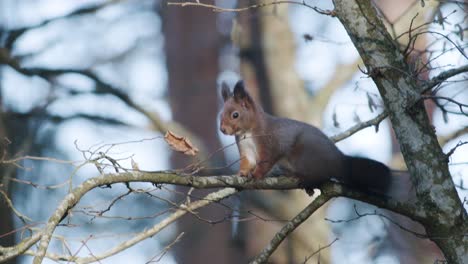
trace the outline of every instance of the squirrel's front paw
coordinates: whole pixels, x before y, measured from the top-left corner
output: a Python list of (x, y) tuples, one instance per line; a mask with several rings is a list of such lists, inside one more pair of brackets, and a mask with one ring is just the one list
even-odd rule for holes
[(252, 177), (251, 171), (249, 170), (240, 170), (239, 172), (239, 176), (244, 177)]
[(253, 176), (252, 171), (249, 171), (248, 173), (247, 171), (245, 175), (242, 175), (240, 176), (245, 177), (245, 183), (248, 183), (256, 180), (255, 179)]
[(253, 175), (252, 171), (247, 171), (249, 172), (243, 172), (244, 174), (241, 173), (241, 172), (239, 173), (241, 176), (246, 178), (246, 183), (248, 182), (255, 181), (255, 179)]

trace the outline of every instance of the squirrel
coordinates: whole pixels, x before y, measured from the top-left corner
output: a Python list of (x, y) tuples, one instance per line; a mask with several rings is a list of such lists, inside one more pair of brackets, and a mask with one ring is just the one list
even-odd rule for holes
[(342, 153), (328, 137), (319, 129), (306, 123), (286, 118), (277, 117), (266, 113), (259, 104), (255, 102), (245, 88), (242, 80), (236, 83), (232, 93), (226, 83), (222, 84), (222, 96), (224, 103), (220, 119), (220, 129), (223, 134), (234, 135), (240, 154), (240, 175), (257, 179), (261, 179), (267, 176), (274, 167), (280, 170), (282, 174), (297, 176), (302, 186), (310, 195), (313, 189), (330, 180), (334, 179), (348, 186), (357, 188), (364, 191), (383, 193), (388, 189), (391, 181), (391, 171), (387, 166), (377, 161), (365, 158), (348, 156)]

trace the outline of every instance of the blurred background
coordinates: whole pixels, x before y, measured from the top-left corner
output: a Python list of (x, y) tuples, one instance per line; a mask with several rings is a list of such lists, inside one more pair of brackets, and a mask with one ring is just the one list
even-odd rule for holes
[[(150, 171), (185, 167), (194, 161), (170, 150), (162, 138), (167, 129), (187, 137), (202, 151), (196, 159), (208, 157), (203, 174), (214, 175), (218, 171), (210, 168), (224, 167), (239, 159), (233, 138), (219, 134), (218, 116), (222, 103), (219, 94), (220, 83), (224, 81), (231, 85), (241, 78), (267, 112), (304, 121), (317, 126), (332, 136), (358, 123), (371, 119), (383, 111), (379, 94), (371, 79), (362, 73), (363, 64), (344, 29), (336, 18), (319, 14), (302, 4), (276, 5), (239, 12), (213, 12), (210, 8), (169, 6), (166, 1), (150, 0), (95, 1), (91, 0), (1, 0), (0, 8), (0, 136), (3, 159), (11, 159), (28, 155), (47, 159), (28, 158), (17, 162), (21, 167), (4, 164), (0, 167), (0, 187), (10, 196), (17, 210), (31, 218), (30, 226), (41, 227), (70, 188), (100, 173), (92, 165), (83, 161), (102, 151), (128, 169), (133, 159), (140, 169)], [(185, 235), (158, 261), (162, 263), (245, 263), (262, 249), (287, 220), (292, 218), (312, 200), (302, 191), (252, 191), (241, 193), (220, 204), (204, 208), (200, 214), (206, 221), (190, 215), (153, 237), (101, 262), (106, 263), (149, 263), (183, 231)], [(417, 238), (378, 216), (363, 217), (355, 221), (333, 223), (325, 219), (340, 220), (354, 219), (358, 213), (373, 212), (375, 207), (339, 197), (328, 203), (284, 241), (271, 259), (271, 263), (301, 263), (316, 250), (333, 242), (332, 246), (313, 256), (307, 263), (432, 263), (443, 256), (430, 241)], [(146, 190), (116, 199), (128, 191), (124, 184), (91, 191), (72, 211), (65, 224), (56, 230), (57, 237), (49, 248), (51, 253), (87, 256), (104, 251), (164, 219), (163, 212), (186, 197), (187, 189), (168, 186), (158, 189), (149, 184), (132, 184), (132, 188)], [(424, 33), (417, 40), (408, 61), (415, 69), (420, 69), (419, 79), (426, 80), (445, 70), (467, 64), (467, 5), (464, 1), (375, 0), (376, 5), (391, 34), (405, 47), (409, 40), (407, 32), (411, 28)], [(369, 157), (385, 163), (394, 169), (406, 169), (387, 119), (378, 128), (370, 127), (338, 143), (339, 148), (347, 154)], [(462, 140), (467, 141), (468, 118), (456, 105), (436, 102), (427, 103), (427, 109), (445, 152)], [(28, 234), (5, 202), (0, 202), (0, 242), (2, 246), (12, 245)], [(462, 201), (468, 193), (464, 184), (468, 179), (468, 145), (457, 148), (450, 160), (450, 169)], [(460, 75), (444, 85), (439, 94), (468, 103), (468, 81)], [(246, 6), (262, 1), (200, 1), (227, 9)], [(332, 2), (309, 0), (307, 4), (333, 10)], [(418, 230), (418, 226), (407, 219), (389, 214), (403, 225)], [(30, 263), (32, 258), (26, 254), (10, 263)], [(235, 173), (239, 164), (235, 164), (222, 173)], [(203, 196), (210, 191), (191, 192), (194, 198)], [(117, 201), (110, 210), (100, 214), (113, 200)], [(232, 234), (233, 225), (238, 229)]]

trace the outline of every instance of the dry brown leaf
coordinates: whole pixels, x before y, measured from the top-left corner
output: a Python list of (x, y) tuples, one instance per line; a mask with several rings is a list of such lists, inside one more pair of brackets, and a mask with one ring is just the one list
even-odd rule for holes
[(174, 150), (180, 152), (184, 153), (184, 154), (193, 156), (197, 154), (199, 150), (195, 147), (193, 145), (190, 141), (190, 140), (184, 137), (179, 136), (170, 131), (167, 131), (164, 137), (169, 146)]

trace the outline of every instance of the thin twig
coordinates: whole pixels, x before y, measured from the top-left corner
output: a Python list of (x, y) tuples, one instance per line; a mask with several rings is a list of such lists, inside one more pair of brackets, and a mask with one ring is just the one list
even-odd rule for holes
[(284, 4), (292, 4), (304, 6), (314, 10), (317, 13), (334, 17), (336, 13), (332, 10), (324, 10), (319, 8), (315, 6), (311, 6), (304, 1), (289, 1), (277, 0), (279, 1), (274, 1), (266, 3), (254, 4), (249, 6), (237, 8), (223, 8), (215, 5), (196, 2), (168, 2), (168, 5), (184, 7), (190, 7), (188, 6), (197, 7), (209, 8), (216, 12), (241, 12), (246, 11), (252, 9), (256, 9), (265, 7), (273, 5)]
[[(96, 261), (97, 259), (101, 260), (114, 255), (158, 233), (170, 224), (186, 214), (189, 210), (193, 211), (210, 204), (226, 198), (237, 192), (234, 188), (226, 188), (219, 191), (208, 194), (204, 199), (193, 202), (186, 207), (189, 209), (179, 209), (152, 227), (137, 234), (133, 237), (101, 254), (91, 257), (83, 257), (85, 258), (65, 256), (48, 255), (49, 258), (56, 260), (64, 260), (82, 263), (90, 263)], [(42, 255), (41, 248), (34, 253), (36, 261), (42, 261), (45, 255)]]
[(336, 135), (329, 138), (334, 142), (337, 142), (342, 140), (365, 128), (372, 126), (376, 126), (376, 131), (378, 131), (378, 125), (389, 115), (385, 112), (382, 112), (382, 113), (378, 115), (374, 118), (365, 122), (360, 123), (355, 125), (347, 130)]
[(465, 65), (460, 67), (445, 71), (441, 73), (427, 82), (421, 88), (421, 93), (425, 93), (426, 92), (450, 78), (462, 73), (468, 72), (468, 64)]
[(465, 142), (459, 141), (461, 142), (458, 142), (456, 146), (451, 149), (450, 151), (445, 154), (448, 158), (449, 157), (455, 152), (457, 148), (462, 146), (468, 144), (468, 141), (463, 141)]
[(356, 214), (356, 217), (344, 220), (340, 219), (341, 220), (334, 220), (326, 218), (324, 220), (329, 222), (332, 223), (346, 223), (358, 220), (364, 217), (371, 216), (377, 216), (385, 219), (396, 226), (402, 230), (411, 234), (412, 234), (418, 238), (420, 238), (424, 239), (428, 238), (427, 234), (416, 232), (406, 227), (405, 227), (394, 220), (390, 217), (383, 214), (377, 213), (376, 209), (373, 213), (359, 213), (357, 209), (356, 205), (354, 205), (354, 210)]
[(448, 143), (448, 142), (457, 138), (463, 135), (468, 134), (468, 126), (466, 126), (462, 128), (458, 130), (457, 130), (446, 136), (440, 137), (439, 138), (439, 143), (442, 147), (443, 146)]
[(2, 190), (0, 188), (0, 193), (3, 197), (4, 200), (17, 217), (25, 224), (27, 224), (28, 221), (32, 222), (32, 219), (21, 213), (14, 207), (12, 202), (9, 198), (7, 194)]
[(306, 264), (308, 260), (318, 253), (319, 253), (324, 249), (331, 247), (335, 242), (339, 240), (339, 238), (335, 238), (333, 241), (326, 245), (322, 247), (318, 247), (320, 248), (307, 257), (305, 259), (303, 263), (304, 264)]
[[(183, 232), (176, 237), (176, 239), (164, 248), (163, 251), (162, 251), (150, 259), (146, 264), (150, 263), (159, 262), (164, 256), (172, 247), (175, 244), (182, 238), (185, 233)], [(154, 260), (157, 256), (159, 258), (155, 260)]]
[[(7, 248), (0, 248), (0, 252), (6, 252), (0, 256), (0, 261), (4, 261), (23, 253), (27, 250), (41, 238), (38, 251), (34, 253), (36, 261), (36, 263), (40, 263), (44, 257), (50, 241), (57, 226), (64, 215), (77, 204), (80, 199), (87, 193), (93, 189), (103, 186), (125, 182), (148, 182), (156, 184), (168, 184), (190, 186), (197, 188), (209, 188), (234, 187), (238, 190), (247, 189), (294, 189), (301, 188), (297, 179), (292, 177), (283, 177), (267, 178), (260, 180), (253, 181), (244, 177), (236, 176), (220, 176), (196, 177), (189, 175), (183, 175), (166, 171), (160, 172), (135, 172), (113, 173), (105, 174), (86, 180), (70, 192), (62, 201), (49, 219), (45, 227), (31, 238), (24, 240), (15, 246)], [(385, 208), (410, 217), (418, 222), (426, 216), (420, 214), (413, 204), (399, 202), (392, 199), (373, 196), (354, 190), (346, 188), (340, 184), (332, 182), (321, 185), (322, 195), (318, 197), (319, 201), (325, 197), (332, 197), (343, 196), (370, 203), (380, 207)], [(200, 206), (211, 203), (235, 193), (235, 189), (230, 188), (222, 193), (213, 193), (203, 199), (192, 203), (186, 208), (177, 210), (156, 226), (125, 242), (125, 246), (119, 248), (115, 248), (102, 255), (110, 256), (150, 236), (183, 215), (190, 211), (196, 210)], [(309, 208), (310, 212), (314, 208)]]
[(267, 245), (255, 259), (250, 262), (252, 264), (266, 263), (270, 256), (287, 236), (292, 232), (301, 224), (306, 220), (318, 209), (332, 197), (327, 196), (322, 193), (304, 209), (290, 221), (277, 233), (275, 235), (268, 245)]
[(55, 21), (62, 19), (94, 13), (108, 6), (122, 1), (123, 0), (112, 0), (110, 1), (106, 1), (102, 3), (87, 5), (62, 16), (55, 17), (48, 19), (44, 20), (36, 25), (19, 28), (13, 30), (7, 31), (8, 35), (5, 42), (5, 46), (9, 49), (13, 46), (14, 42), (27, 31), (38, 28), (43, 27)]

